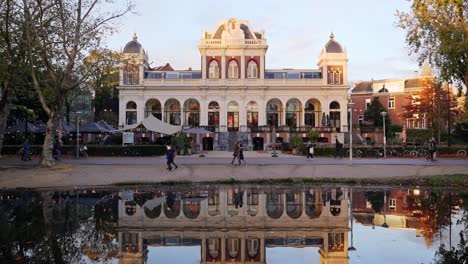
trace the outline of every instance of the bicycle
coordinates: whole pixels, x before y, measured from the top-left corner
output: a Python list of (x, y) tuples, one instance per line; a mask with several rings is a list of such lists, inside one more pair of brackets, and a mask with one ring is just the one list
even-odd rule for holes
[(467, 157), (468, 151), (465, 149), (461, 149), (457, 151), (456, 156), (457, 158), (461, 158), (463, 159)]
[[(362, 156), (362, 151), (360, 150), (353, 150), (353, 152), (352, 157), (361, 158)], [(350, 156), (350, 150), (347, 150), (346, 152), (346, 156)]]

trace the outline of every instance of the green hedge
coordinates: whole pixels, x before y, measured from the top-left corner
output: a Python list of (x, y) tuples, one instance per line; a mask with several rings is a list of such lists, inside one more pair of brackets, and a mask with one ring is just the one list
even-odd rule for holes
[[(123, 150), (125, 149), (129, 150), (134, 153), (135, 156), (160, 156), (166, 154), (166, 147), (161, 145), (138, 145), (125, 147), (113, 145), (111, 146), (86, 145), (88, 149), (87, 152), (89, 156), (122, 156)], [(2, 155), (12, 155), (16, 153), (21, 147), (20, 145), (5, 145), (2, 149)], [(76, 151), (76, 146), (64, 146), (60, 149), (62, 150), (62, 155), (75, 155)], [(42, 150), (42, 146), (32, 146), (31, 148), (34, 153), (38, 153)]]

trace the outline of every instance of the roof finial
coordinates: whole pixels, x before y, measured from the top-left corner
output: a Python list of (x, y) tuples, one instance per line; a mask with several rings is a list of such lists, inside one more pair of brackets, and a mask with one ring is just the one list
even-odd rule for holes
[(137, 41), (137, 37), (136, 33), (134, 33), (132, 39), (134, 40), (132, 41)]
[(334, 40), (332, 39), (334, 39), (334, 35), (332, 31), (330, 37), (330, 39)]

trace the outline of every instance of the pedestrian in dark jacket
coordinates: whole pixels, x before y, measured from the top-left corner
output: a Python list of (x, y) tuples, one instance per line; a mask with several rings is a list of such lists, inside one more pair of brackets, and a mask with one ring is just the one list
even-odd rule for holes
[(436, 144), (435, 139), (436, 138), (432, 137), (429, 142), (429, 155), (428, 160), (434, 161), (435, 159), (434, 154), (436, 153), (437, 149), (437, 148)]
[(166, 155), (167, 163), (167, 169), (169, 170), (173, 170), (172, 165), (174, 165), (174, 169), (177, 169), (178, 167), (174, 162), (175, 156), (175, 152), (173, 148), (171, 146), (167, 145), (167, 151)]
[(334, 157), (335, 159), (338, 155), (339, 156), (341, 157), (340, 152), (343, 147), (343, 144), (339, 142), (340, 141), (336, 138), (335, 146), (335, 150)]
[(29, 141), (30, 140), (26, 139), (23, 144), (23, 153), (22, 160), (25, 161), (31, 160), (30, 155), (29, 157), (30, 153), (30, 148)]
[(230, 164), (233, 165), (234, 165), (235, 160), (238, 158), (239, 152), (239, 144), (237, 141), (234, 147), (233, 158)]
[(243, 165), (247, 165), (246, 161), (244, 159), (243, 145), (241, 144), (239, 144), (238, 159), (239, 157), (238, 162), (239, 167), (241, 165), (241, 161), (245, 164)]

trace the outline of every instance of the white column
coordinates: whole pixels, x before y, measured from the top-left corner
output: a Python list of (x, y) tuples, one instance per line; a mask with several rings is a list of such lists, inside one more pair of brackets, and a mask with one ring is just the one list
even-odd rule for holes
[(221, 77), (222, 79), (226, 79), (226, 57), (224, 54), (221, 58)]
[(266, 125), (266, 105), (264, 101), (264, 100), (260, 101), (257, 101), (258, 105), (258, 124), (259, 126), (263, 126)]
[(260, 58), (260, 79), (264, 79), (265, 69), (265, 59), (264, 55), (265, 57), (264, 53)]
[(246, 69), (245, 56), (246, 55), (242, 54), (241, 59), (241, 79), (245, 79), (245, 73)]
[(246, 126), (247, 124), (247, 116), (246, 118), (247, 113), (245, 101), (239, 101), (239, 126)]
[(207, 67), (206, 69), (206, 55), (202, 55), (201, 70), (202, 75), (202, 79), (206, 79), (207, 72), (206, 71)]
[[(347, 102), (345, 101), (341, 101), (340, 104), (340, 112), (341, 132), (349, 132), (350, 127), (349, 129), (347, 118)], [(353, 108), (351, 111), (353, 111), (353, 117), (355, 116), (356, 112), (355, 113)], [(348, 129), (345, 129), (346, 128)]]
[(227, 127), (227, 102), (225, 101), (221, 101), (219, 102), (220, 106), (220, 112), (219, 110), (220, 115), (219, 120), (220, 118), (220, 127), (223, 126)]
[(208, 102), (205, 100), (201, 100), (200, 103), (200, 124), (201, 126), (205, 126), (208, 125)]
[(145, 103), (141, 97), (137, 100), (135, 100), (135, 102), (137, 105), (137, 122), (141, 122), (144, 118), (144, 115)]
[(119, 121), (118, 125), (125, 125), (126, 119), (125, 121), (126, 115), (126, 102), (125, 97), (120, 97), (119, 100)]

